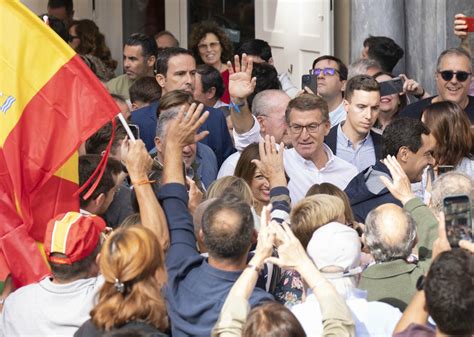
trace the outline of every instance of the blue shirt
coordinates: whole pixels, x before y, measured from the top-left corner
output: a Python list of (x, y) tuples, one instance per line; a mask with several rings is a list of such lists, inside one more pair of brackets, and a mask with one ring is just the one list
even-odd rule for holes
[(353, 144), (345, 134), (342, 130), (342, 123), (338, 125), (337, 134), (337, 147), (336, 156), (354, 165), (358, 170), (360, 172), (370, 166), (375, 164), (376, 158), (374, 144), (370, 133), (354, 148)]

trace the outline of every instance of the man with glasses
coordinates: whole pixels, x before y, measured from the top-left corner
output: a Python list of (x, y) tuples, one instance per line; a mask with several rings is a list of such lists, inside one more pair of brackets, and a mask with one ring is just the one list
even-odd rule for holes
[(327, 102), (329, 110), (329, 118), (331, 123), (331, 127), (336, 125), (346, 119), (346, 112), (343, 105), (343, 94), (348, 72), (347, 68), (341, 60), (333, 56), (325, 55), (314, 60), (312, 69), (310, 73), (318, 76), (317, 81), (317, 94)]
[(469, 54), (465, 50), (458, 48), (453, 48), (443, 51), (440, 55), (437, 64), (437, 70), (435, 74), (438, 92), (438, 96), (430, 97), (409, 105), (400, 113), (400, 116), (409, 117), (420, 119), (423, 111), (426, 107), (432, 103), (444, 101), (450, 101), (458, 104), (468, 115), (472, 123), (474, 120), (474, 97), (468, 95), (470, 82), (472, 77), (472, 67)]
[[(292, 202), (295, 203), (304, 197), (311, 186), (317, 183), (329, 182), (343, 189), (357, 173), (356, 167), (334, 155), (328, 146), (324, 144), (324, 137), (328, 134), (330, 127), (328, 105), (321, 97), (311, 94), (302, 94), (289, 102), (285, 112), (285, 119), (288, 126), (288, 133), (292, 147), (284, 151), (284, 164), (285, 170), (290, 179), (288, 186)], [(246, 143), (241, 140), (246, 140), (247, 144), (260, 141), (259, 131), (248, 107), (247, 97), (251, 95), (255, 86), (255, 81), (252, 76), (253, 61), (244, 54), (241, 62), (236, 62), (234, 70), (230, 69), (229, 91), (231, 98), (231, 115), (234, 126), (240, 137), (235, 137), (236, 148), (244, 148)]]
[(335, 155), (356, 166), (359, 172), (374, 164), (381, 154), (382, 137), (371, 130), (375, 123), (379, 115), (380, 95), (379, 83), (373, 77), (366, 75), (359, 75), (350, 79), (346, 84), (345, 97), (343, 104), (347, 114), (346, 120), (331, 128), (330, 132), (325, 139), (325, 143), (329, 146)]

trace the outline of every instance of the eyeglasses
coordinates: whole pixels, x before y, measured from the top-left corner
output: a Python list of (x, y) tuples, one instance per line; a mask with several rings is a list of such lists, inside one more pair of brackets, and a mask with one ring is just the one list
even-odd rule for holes
[(327, 67), (329, 68), (318, 68), (312, 69), (310, 70), (310, 74), (318, 76), (322, 73), (321, 72), (326, 76), (333, 76), (337, 73), (340, 74), (340, 73), (337, 69)]
[(321, 125), (325, 122), (317, 123), (315, 122), (307, 125), (303, 125), (295, 124), (289, 125), (289, 128), (292, 133), (296, 135), (298, 135), (302, 133), (303, 129), (306, 129), (307, 132), (311, 134), (314, 133), (318, 132), (320, 125)]
[(454, 77), (452, 76), (456, 76), (457, 81), (462, 82), (466, 81), (468, 78), (472, 73), (463, 71), (456, 71), (446, 70), (444, 71), (438, 71), (438, 72), (441, 76), (443, 80), (448, 81), (449, 81)]
[(198, 49), (201, 51), (205, 51), (209, 49), (216, 49), (220, 44), (220, 42), (218, 41), (214, 42), (212, 42), (208, 44), (200, 44), (198, 45)]

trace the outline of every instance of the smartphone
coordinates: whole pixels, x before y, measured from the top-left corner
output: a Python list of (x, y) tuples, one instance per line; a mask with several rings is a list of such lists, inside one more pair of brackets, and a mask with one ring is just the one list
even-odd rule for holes
[(454, 170), (454, 166), (452, 165), (438, 165), (437, 170), (438, 176), (442, 175), (443, 174)]
[(466, 25), (468, 26), (466, 31), (469, 32), (474, 32), (474, 17), (464, 17), (466, 18), (462, 18), (466, 21)]
[(136, 139), (140, 139), (140, 133), (139, 126), (135, 124), (129, 124), (130, 130), (131, 130), (133, 135), (135, 138)]
[(445, 216), (445, 225), (447, 237), (451, 247), (459, 247), (459, 241), (464, 240), (473, 241), (472, 214), (470, 197), (467, 195), (454, 195), (443, 198), (443, 208)]
[(317, 92), (317, 75), (312, 75), (306, 74), (302, 76), (302, 88), (304, 91), (305, 86), (312, 90), (315, 95)]
[(401, 78), (397, 77), (391, 80), (385, 81), (379, 83), (380, 87), (380, 94), (382, 97), (396, 93), (400, 93), (403, 92), (403, 82)]

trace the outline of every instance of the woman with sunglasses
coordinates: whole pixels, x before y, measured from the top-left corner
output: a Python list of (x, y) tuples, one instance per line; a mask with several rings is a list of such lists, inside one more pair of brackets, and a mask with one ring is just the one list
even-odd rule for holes
[(212, 66), (219, 71), (224, 81), (225, 89), (225, 93), (219, 98), (226, 104), (230, 103), (230, 98), (228, 89), (229, 81), (229, 73), (227, 69), (227, 61), (231, 60), (233, 53), (233, 48), (229, 38), (223, 30), (214, 22), (205, 21), (196, 24), (192, 30), (190, 38), (190, 48), (193, 52), (198, 64), (202, 64), (204, 63)]
[(430, 104), (444, 101), (448, 101), (456, 103), (466, 112), (472, 124), (474, 121), (474, 96), (468, 96), (469, 88), (472, 77), (472, 72), (471, 57), (465, 50), (458, 48), (452, 48), (446, 50), (441, 53), (438, 59), (436, 73), (436, 80), (438, 96), (434, 96), (423, 99), (413, 104), (408, 105), (400, 114), (400, 116), (420, 119), (423, 111)]
[(105, 37), (99, 30), (98, 26), (91, 20), (84, 19), (86, 20), (73, 21), (69, 29), (69, 45), (80, 55), (83, 60), (102, 82), (106, 82), (115, 77), (114, 72), (117, 66), (117, 61), (113, 60), (111, 56), (111, 53), (105, 42)]

